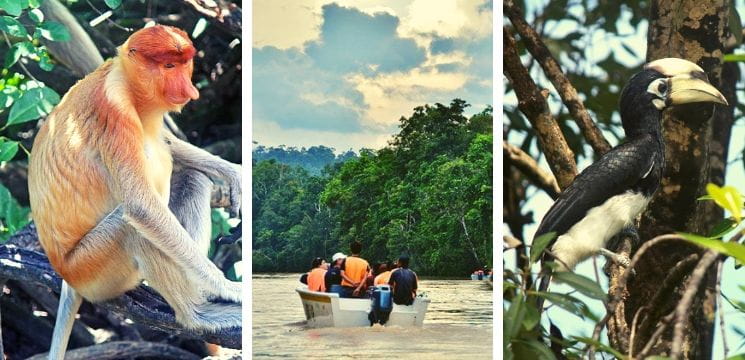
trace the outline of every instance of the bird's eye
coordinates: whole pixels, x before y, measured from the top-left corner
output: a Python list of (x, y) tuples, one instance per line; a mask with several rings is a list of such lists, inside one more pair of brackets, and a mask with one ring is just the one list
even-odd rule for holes
[(166, 65), (165, 63), (165, 68), (174, 68), (175, 66), (175, 64), (171, 63), (167, 63)]
[(665, 94), (667, 91), (667, 82), (663, 81), (664, 82), (660, 82), (660, 83), (658, 86), (658, 92), (661, 94)]

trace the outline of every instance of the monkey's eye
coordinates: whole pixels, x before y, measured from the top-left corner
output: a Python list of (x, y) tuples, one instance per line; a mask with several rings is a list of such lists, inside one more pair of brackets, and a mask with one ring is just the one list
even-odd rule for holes
[(171, 63), (167, 63), (166, 65), (165, 63), (165, 68), (174, 68), (175, 66), (175, 64)]

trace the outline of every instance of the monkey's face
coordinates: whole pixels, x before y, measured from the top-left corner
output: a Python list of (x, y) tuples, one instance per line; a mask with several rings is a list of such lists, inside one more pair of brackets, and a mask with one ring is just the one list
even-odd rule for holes
[(142, 91), (146, 92), (149, 100), (172, 111), (179, 111), (188, 101), (199, 99), (199, 93), (192, 83), (193, 59), (196, 51), (186, 33), (179, 29), (171, 27), (158, 25), (140, 30), (134, 33), (124, 46), (128, 57), (137, 68), (136, 73), (139, 79)]

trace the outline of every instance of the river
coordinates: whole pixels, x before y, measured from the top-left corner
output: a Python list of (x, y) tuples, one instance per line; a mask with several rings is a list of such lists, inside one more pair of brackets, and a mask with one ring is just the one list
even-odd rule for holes
[(299, 296), (294, 290), (299, 284), (300, 274), (254, 274), (252, 284), (252, 338), (253, 358), (267, 358), (271, 357), (317, 359), (348, 359), (353, 358), (376, 359), (398, 358), (407, 359), (492, 359), (492, 338), (493, 324), (492, 291), (484, 281), (456, 280), (421, 279), (419, 285), (420, 292), (425, 292), (431, 300), (422, 328), (383, 327), (347, 328), (326, 328), (314, 329), (306, 327), (305, 317)]

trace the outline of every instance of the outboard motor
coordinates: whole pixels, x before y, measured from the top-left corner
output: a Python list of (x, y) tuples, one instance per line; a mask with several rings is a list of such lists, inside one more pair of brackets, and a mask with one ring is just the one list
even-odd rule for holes
[(392, 310), (393, 306), (391, 294), (391, 290), (389, 285), (378, 285), (373, 289), (372, 306), (372, 310), (370, 314), (371, 325), (377, 322), (383, 325), (386, 323)]

